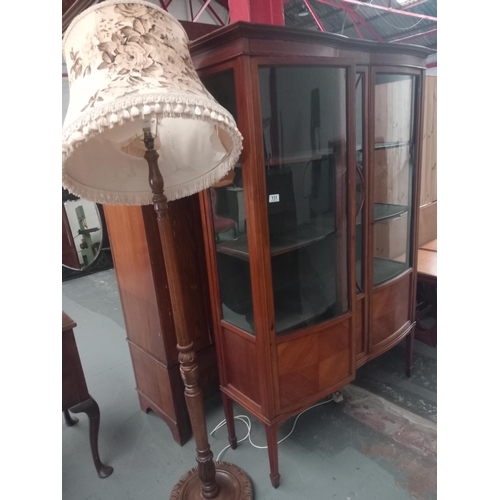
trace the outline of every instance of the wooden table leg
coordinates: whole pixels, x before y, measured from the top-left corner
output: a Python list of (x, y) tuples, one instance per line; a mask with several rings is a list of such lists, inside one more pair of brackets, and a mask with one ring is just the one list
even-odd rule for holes
[(412, 328), (411, 332), (406, 336), (406, 376), (411, 378), (413, 367), (413, 358), (414, 344), (415, 328)]
[(78, 418), (71, 416), (71, 413), (70, 415), (69, 410), (64, 410), (63, 412), (65, 420), (66, 425), (69, 427), (73, 426), (74, 425), (79, 421)]
[(232, 449), (237, 449), (237, 438), (235, 430), (235, 426), (233, 406), (233, 402), (225, 393), (221, 392), (224, 410), (226, 422), (228, 433), (228, 437), (229, 443)]
[(265, 425), (269, 459), (271, 472), (270, 473), (270, 477), (272, 485), (276, 489), (280, 484), (280, 478), (278, 462), (278, 432), (279, 426), (275, 424), (276, 425), (269, 426)]
[(98, 436), (100, 420), (100, 413), (98, 405), (92, 397), (71, 408), (72, 413), (78, 413), (82, 412), (87, 414), (90, 424), (90, 443), (92, 455), (95, 467), (100, 478), (105, 478), (111, 475), (113, 471), (112, 467), (102, 463), (99, 456), (98, 447)]

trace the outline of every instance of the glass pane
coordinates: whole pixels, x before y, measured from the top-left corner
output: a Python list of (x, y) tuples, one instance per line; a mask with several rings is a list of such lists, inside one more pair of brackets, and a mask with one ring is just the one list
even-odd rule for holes
[(414, 136), (415, 77), (407, 75), (377, 74), (375, 90), (375, 137), (374, 172), (374, 286), (393, 278), (409, 268), (411, 243), (410, 238)]
[(346, 70), (342, 68), (320, 67), (263, 67), (259, 69), (268, 208), (268, 219), (276, 331), (280, 335), (339, 316), (348, 310), (347, 210), (346, 111)]
[[(234, 169), (223, 179), (209, 188), (209, 196), (211, 204), (213, 224), (215, 233), (219, 283), (222, 308), (222, 318), (226, 321), (245, 330), (250, 333), (254, 333), (253, 311), (248, 250), (244, 194), (241, 166), (238, 162)], [(203, 79), (203, 83), (216, 100), (230, 112), (237, 122), (236, 103), (234, 87), (234, 71), (230, 70)]]
[(365, 75), (362, 73), (357, 73), (356, 78), (356, 290), (358, 294), (364, 290), (364, 283), (363, 279), (364, 265), (363, 253), (364, 241), (364, 226), (365, 224), (364, 215), (365, 186), (364, 175), (365, 177), (363, 148), (364, 140), (364, 122), (363, 118), (364, 102), (364, 95)]

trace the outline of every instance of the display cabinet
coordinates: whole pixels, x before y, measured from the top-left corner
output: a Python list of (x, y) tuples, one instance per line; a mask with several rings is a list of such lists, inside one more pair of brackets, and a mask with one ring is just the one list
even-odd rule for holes
[(245, 141), (239, 164), (228, 177), (200, 195), (211, 300), (222, 393), (231, 444), (236, 446), (231, 402), (236, 401), (265, 425), (273, 486), (279, 486), (277, 431), (282, 422), (355, 379), (356, 368), (408, 336), (407, 367), (411, 369), (412, 331), (414, 324), (416, 204), (418, 189), (422, 84), (427, 48), (351, 40), (334, 35), (292, 28), (235, 23), (194, 41), (190, 51), (204, 85), (235, 118)]

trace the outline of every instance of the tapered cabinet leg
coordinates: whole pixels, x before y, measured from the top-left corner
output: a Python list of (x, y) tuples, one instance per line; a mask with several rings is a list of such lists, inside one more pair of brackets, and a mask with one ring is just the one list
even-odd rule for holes
[(102, 463), (99, 456), (98, 447), (98, 436), (100, 420), (100, 413), (99, 408), (95, 400), (92, 397), (70, 409), (74, 413), (86, 413), (89, 419), (90, 425), (89, 424), (90, 432), (90, 443), (92, 455), (95, 467), (100, 478), (105, 478), (111, 475), (113, 471), (112, 467)]
[(73, 426), (79, 421), (78, 418), (72, 416), (69, 412), (69, 410), (64, 410), (63, 412), (65, 420), (66, 425), (69, 427)]
[(269, 426), (265, 425), (267, 443), (270, 466), (270, 476), (271, 482), (274, 488), (278, 488), (280, 484), (280, 477), (278, 463), (278, 432), (279, 426), (277, 425)]
[(406, 376), (411, 378), (413, 367), (413, 362), (414, 344), (415, 328), (413, 328), (410, 333), (406, 337)]
[(225, 393), (221, 392), (224, 410), (226, 422), (228, 433), (228, 437), (229, 443), (232, 449), (237, 449), (237, 439), (235, 430), (235, 426), (233, 406), (233, 402)]

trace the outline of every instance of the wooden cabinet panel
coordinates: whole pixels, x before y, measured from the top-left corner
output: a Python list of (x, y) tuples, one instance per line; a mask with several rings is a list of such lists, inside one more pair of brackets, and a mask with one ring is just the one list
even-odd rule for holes
[[(166, 274), (155, 212), (152, 206), (105, 206), (105, 211), (118, 284), (141, 409), (155, 411), (169, 426), (176, 441), (183, 445), (190, 436), (189, 420), (183, 393), (184, 387), (180, 376), (177, 358), (176, 338)], [(201, 384), (206, 396), (213, 394), (218, 390), (218, 376), (213, 339), (206, 270), (198, 197), (194, 196), (171, 203), (171, 217), (175, 219), (176, 235), (185, 247), (185, 259), (182, 263), (186, 286), (191, 290), (189, 325), (198, 355)]]
[(356, 299), (355, 326), (355, 352), (358, 357), (366, 352), (365, 333), (365, 299)]
[(223, 327), (221, 329), (225, 363), (226, 384), (232, 386), (242, 394), (247, 396), (253, 402), (259, 405), (261, 401), (259, 386), (259, 375), (257, 365), (256, 347), (254, 342), (227, 329)]
[(410, 288), (412, 284), (412, 273), (410, 272), (398, 279), (395, 283), (390, 283), (374, 291), (372, 301), (373, 313), (371, 343), (371, 351), (375, 350), (385, 342), (388, 341), (410, 321)]
[(425, 83), (424, 115), (423, 126), (421, 181), (420, 206), (425, 205), (437, 201), (437, 76), (426, 76)]
[(350, 321), (347, 320), (328, 329), (286, 342), (282, 342), (277, 345), (278, 361), (278, 372), (280, 392), (280, 405), (283, 410), (300, 400), (318, 395), (322, 393), (329, 388), (348, 378), (350, 373)]
[(437, 239), (437, 201), (435, 202), (424, 206), (420, 208), (419, 215), (419, 224), (418, 245), (419, 247), (430, 241)]
[(166, 365), (154, 359), (149, 355), (132, 344), (130, 350), (138, 390), (147, 388), (147, 396), (160, 408), (168, 415), (174, 413), (174, 407), (170, 385), (168, 378), (168, 369)]
[[(143, 208), (138, 206), (105, 206), (105, 210), (115, 265), (115, 269), (126, 327), (127, 338), (165, 363), (170, 352), (170, 361), (175, 361), (176, 357), (175, 348), (175, 339), (163, 335), (164, 331), (174, 331), (174, 327), (171, 317), (171, 305), (166, 291), (159, 297), (155, 289), (155, 280), (154, 269), (164, 274), (164, 266), (159, 256), (151, 255), (149, 245), (147, 229), (155, 233), (155, 227), (144, 219)], [(158, 299), (162, 299), (162, 309), (158, 308)]]

